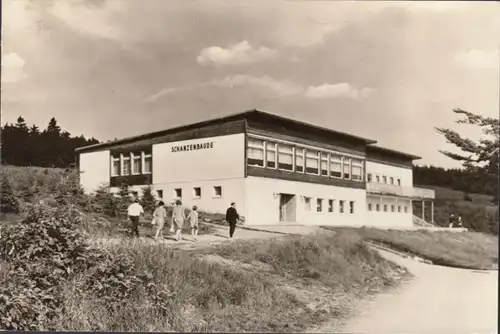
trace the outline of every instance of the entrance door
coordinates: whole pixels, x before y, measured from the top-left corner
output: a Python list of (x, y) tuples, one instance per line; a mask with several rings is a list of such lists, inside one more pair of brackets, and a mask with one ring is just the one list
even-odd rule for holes
[(295, 222), (296, 218), (296, 196), (291, 194), (280, 194), (280, 205), (279, 209), (280, 213), (280, 222)]

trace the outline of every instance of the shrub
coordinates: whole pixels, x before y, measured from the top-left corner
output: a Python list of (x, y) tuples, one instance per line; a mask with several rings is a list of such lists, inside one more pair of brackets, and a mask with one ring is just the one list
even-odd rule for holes
[(146, 212), (153, 212), (155, 209), (156, 205), (156, 201), (155, 196), (154, 196), (152, 187), (150, 185), (148, 186), (143, 188), (143, 192), (141, 200), (141, 204)]
[(83, 271), (94, 265), (102, 255), (88, 246), (84, 235), (78, 232), (79, 217), (74, 210), (66, 208), (56, 209), (43, 206), (36, 206), (31, 208), (27, 218), (20, 224), (6, 226), (2, 233), (0, 241), (0, 251), (2, 259), (8, 264), (8, 272), (6, 280), (0, 289), (0, 327), (10, 330), (35, 330), (46, 329), (45, 325), (61, 311), (60, 307), (62, 298), (60, 287), (74, 273)]
[(119, 199), (113, 195), (110, 191), (109, 187), (107, 185), (103, 185), (97, 189), (93, 196), (92, 201), (92, 211), (98, 213), (102, 213), (108, 216), (113, 217), (117, 217), (120, 212), (120, 206)]
[(20, 204), (14, 193), (10, 183), (6, 176), (3, 176), (1, 180), (0, 199), (0, 213), (20, 213)]

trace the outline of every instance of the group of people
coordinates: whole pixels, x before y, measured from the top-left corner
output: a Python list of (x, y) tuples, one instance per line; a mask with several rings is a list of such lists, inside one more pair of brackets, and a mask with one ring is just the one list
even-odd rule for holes
[[(170, 232), (174, 234), (175, 240), (179, 241), (181, 238), (182, 229), (186, 221), (190, 224), (192, 240), (197, 240), (199, 225), (199, 215), (197, 206), (193, 206), (191, 211), (186, 217), (186, 212), (180, 200), (177, 200), (173, 205), (171, 211), (171, 217)], [(144, 214), (144, 210), (137, 197), (132, 204), (128, 208), (127, 212), (131, 225), (130, 232), (132, 236), (139, 237), (139, 231), (140, 217)], [(156, 225), (155, 240), (159, 237), (163, 238), (163, 229), (168, 219), (168, 212), (164, 202), (160, 201), (153, 213), (152, 225)], [(229, 237), (233, 238), (237, 222), (240, 218), (236, 208), (236, 204), (233, 202), (226, 212), (226, 221), (229, 225)]]
[(462, 228), (463, 226), (462, 217), (460, 216), (457, 217), (453, 214), (451, 214), (449, 218), (449, 228), (452, 228), (457, 227)]

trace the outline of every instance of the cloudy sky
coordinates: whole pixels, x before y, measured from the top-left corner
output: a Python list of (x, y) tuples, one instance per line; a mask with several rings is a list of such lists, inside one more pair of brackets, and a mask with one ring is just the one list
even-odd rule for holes
[(422, 156), (420, 163), (451, 167), (457, 166), (436, 150), (448, 147), (433, 126), (455, 127), (463, 133), (477, 136), (477, 130), (454, 124), (453, 108), (457, 107), (488, 116), (499, 117), (499, 81), (500, 9), (496, 3), (410, 2), (374, 2), (235, 0), (3, 0), (2, 96), (2, 124), (14, 121), (21, 114), (28, 123), (45, 127), (51, 117), (55, 117), (63, 128), (76, 135), (82, 134), (104, 140), (134, 135), (255, 108), (378, 140), (380, 145)]

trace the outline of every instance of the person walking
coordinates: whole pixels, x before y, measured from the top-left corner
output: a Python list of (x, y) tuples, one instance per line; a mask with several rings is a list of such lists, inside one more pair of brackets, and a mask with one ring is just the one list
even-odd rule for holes
[(450, 215), (450, 219), (448, 219), (448, 225), (449, 223), (448, 227), (450, 228), (453, 228), (454, 226), (452, 225), (455, 225), (455, 216), (453, 213)]
[(133, 203), (129, 206), (127, 210), (127, 214), (131, 222), (131, 227), (130, 232), (131, 236), (136, 235), (134, 236), (139, 237), (139, 231), (138, 229), (140, 216), (144, 214), (144, 212), (143, 208), (139, 203), (139, 199), (135, 198)]
[(163, 229), (165, 222), (167, 218), (167, 211), (164, 205), (164, 201), (160, 201), (157, 208), (155, 210), (153, 214), (154, 218), (154, 222), (157, 226), (156, 232), (155, 234), (155, 238), (156, 240), (160, 234), (163, 239)]
[(232, 238), (234, 234), (237, 222), (240, 218), (238, 213), (236, 209), (236, 205), (233, 201), (228, 209), (227, 208), (226, 215), (226, 220), (229, 224), (229, 237)]
[(199, 219), (198, 211), (196, 206), (193, 206), (191, 211), (188, 216), (187, 219), (189, 221), (191, 229), (191, 233), (193, 240), (197, 240), (198, 231)]
[(181, 238), (181, 234), (183, 225), (185, 220), (186, 220), (185, 211), (180, 200), (176, 200), (176, 204), (173, 208), (173, 216), (172, 218), (173, 224), (175, 228), (175, 238), (178, 242)]

